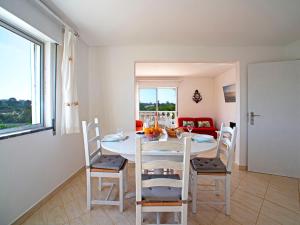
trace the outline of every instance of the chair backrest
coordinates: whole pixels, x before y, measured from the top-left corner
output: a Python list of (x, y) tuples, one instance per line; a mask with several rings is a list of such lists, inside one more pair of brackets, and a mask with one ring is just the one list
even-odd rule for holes
[(90, 168), (91, 162), (91, 160), (97, 155), (101, 154), (101, 145), (100, 128), (98, 118), (95, 118), (92, 122), (82, 121), (83, 136), (85, 153), (86, 166)]
[(220, 156), (222, 152), (222, 148), (224, 145), (226, 149), (225, 150), (224, 155), (226, 159), (226, 165), (227, 171), (231, 171), (232, 167), (234, 152), (236, 144), (237, 127), (232, 128), (230, 127), (226, 127), (223, 122), (221, 125), (221, 126), (217, 142), (217, 158), (220, 158)]
[[(183, 142), (171, 141), (163, 141), (147, 142), (143, 143), (141, 137), (137, 137), (136, 140), (136, 198), (137, 202), (142, 200), (141, 192), (142, 194), (142, 188), (156, 187), (160, 186), (182, 188), (181, 196), (182, 200), (187, 200), (188, 198), (189, 169), (190, 163), (191, 139), (190, 137), (185, 137)], [(156, 178), (152, 179), (142, 180), (142, 174), (143, 170), (150, 170), (153, 169), (171, 169), (183, 172), (180, 180), (173, 179), (169, 178)], [(150, 151), (163, 151), (161, 152), (171, 151), (182, 152), (183, 156), (183, 161), (167, 160), (159, 160), (143, 161), (143, 155)]]

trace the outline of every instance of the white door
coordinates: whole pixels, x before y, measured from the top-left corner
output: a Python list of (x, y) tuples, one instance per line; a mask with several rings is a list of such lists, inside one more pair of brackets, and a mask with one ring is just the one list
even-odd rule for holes
[(300, 60), (292, 61), (252, 64), (248, 66), (248, 170), (252, 171), (293, 177), (300, 177)]

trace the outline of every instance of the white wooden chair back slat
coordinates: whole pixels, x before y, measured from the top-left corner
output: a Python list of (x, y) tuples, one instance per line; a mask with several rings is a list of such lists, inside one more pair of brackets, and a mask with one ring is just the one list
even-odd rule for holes
[(95, 137), (89, 139), (88, 142), (91, 143), (98, 141), (98, 140), (101, 141), (101, 138), (99, 136), (95, 136)]
[[(142, 188), (150, 187), (163, 186), (171, 187), (182, 188), (182, 200), (187, 200), (188, 196), (189, 168), (190, 162), (191, 141), (190, 137), (184, 137), (184, 143), (171, 141), (161, 142), (150, 142), (142, 143), (141, 137), (137, 137), (136, 140), (136, 200), (141, 202), (141, 192)], [(179, 162), (178, 161), (164, 160), (153, 160), (149, 162), (143, 163), (143, 152), (149, 151), (151, 150), (174, 151), (179, 151), (183, 153), (183, 161)], [(165, 168), (169, 168), (182, 171), (182, 179), (180, 180), (168, 178), (157, 178), (142, 180), (142, 173), (143, 169), (162, 169)]]
[[(93, 122), (87, 123), (87, 121), (82, 121), (83, 135), (84, 142), (85, 156), (86, 166), (89, 167), (90, 167), (91, 161), (97, 154), (101, 154), (101, 143), (100, 130), (99, 123), (97, 118), (95, 118)], [(91, 131), (95, 130), (95, 136), (91, 138), (90, 135)], [(95, 143), (96, 143), (96, 148), (95, 146), (91, 146)]]
[(156, 179), (151, 179), (143, 180), (142, 182), (142, 186), (143, 188), (154, 187), (162, 186), (163, 187), (171, 187), (182, 188), (183, 184), (182, 180), (178, 180), (169, 178), (154, 178)]
[(227, 139), (226, 142), (227, 147), (228, 145), (228, 150), (227, 163), (226, 168), (227, 166), (227, 171), (231, 171), (233, 162), (233, 158), (236, 144), (237, 128), (236, 127), (232, 129), (231, 138), (231, 140)]
[[(231, 171), (233, 161), (233, 157), (235, 148), (237, 131), (237, 128), (226, 127), (225, 128), (224, 123), (222, 123), (218, 138), (217, 151), (217, 157), (219, 158), (221, 154), (222, 153), (223, 153), (226, 160), (226, 167), (227, 171)], [(226, 149), (225, 150), (221, 148), (225, 145), (226, 147)]]
[(156, 142), (151, 142), (143, 143), (143, 151), (151, 151), (155, 150), (162, 151), (175, 151), (179, 152), (184, 150), (184, 147), (182, 143), (181, 142), (173, 141), (154, 141)]
[(163, 169), (183, 170), (183, 163), (181, 162), (177, 162), (166, 160), (158, 160), (154, 161), (146, 162), (142, 163), (142, 168), (143, 170), (147, 170), (158, 169), (158, 168)]

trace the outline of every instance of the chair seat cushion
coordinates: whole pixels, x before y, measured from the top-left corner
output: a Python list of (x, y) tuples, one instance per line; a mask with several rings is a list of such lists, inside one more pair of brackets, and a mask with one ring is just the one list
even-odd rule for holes
[(91, 168), (113, 170), (120, 171), (124, 166), (127, 161), (128, 160), (119, 155), (100, 155), (102, 156), (95, 158), (97, 159), (92, 160)]
[(227, 173), (226, 167), (222, 161), (218, 158), (207, 158), (197, 157), (193, 159), (192, 158), (191, 163), (192, 167), (198, 174), (205, 173)]
[[(173, 202), (181, 200), (181, 188), (167, 187), (151, 187), (149, 188), (143, 188), (142, 191), (142, 201), (147, 202)], [(175, 174), (173, 175), (153, 174), (143, 174), (142, 176), (142, 180), (152, 179), (159, 178), (163, 178), (180, 179), (179, 175)]]

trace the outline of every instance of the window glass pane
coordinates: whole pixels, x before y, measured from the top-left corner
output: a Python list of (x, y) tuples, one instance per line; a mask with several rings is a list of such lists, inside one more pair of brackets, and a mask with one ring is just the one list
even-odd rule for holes
[(148, 89), (140, 89), (139, 92), (139, 105), (140, 111), (156, 111), (156, 89), (150, 89), (146, 88)]
[(7, 128), (14, 128), (16, 129), (26, 127), (29, 125), (41, 123), (41, 88), (40, 84), (41, 70), (40, 66), (41, 46), (36, 44), (13, 32), (1, 26), (0, 27), (0, 105), (0, 133), (7, 132)]
[(174, 88), (158, 88), (157, 92), (158, 94), (158, 111), (175, 111), (176, 109), (176, 97), (177, 99), (176, 89)]

